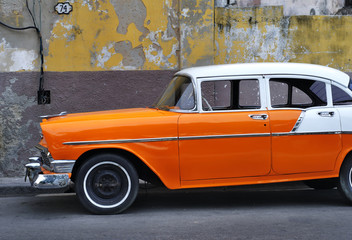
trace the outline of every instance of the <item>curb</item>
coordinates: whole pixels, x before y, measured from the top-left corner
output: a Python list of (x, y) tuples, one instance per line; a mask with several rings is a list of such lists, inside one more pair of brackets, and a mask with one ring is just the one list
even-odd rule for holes
[[(300, 190), (304, 190), (312, 189), (305, 185), (302, 181), (283, 183), (262, 184), (254, 185), (237, 186), (221, 187), (205, 188), (191, 189), (186, 189), (170, 190), (165, 187), (161, 186), (154, 186), (150, 184), (140, 181), (140, 192), (160, 193), (163, 192), (200, 192), (205, 191), (209, 192), (228, 191), (269, 191), (279, 191)], [(0, 178), (0, 197), (13, 196), (30, 195), (47, 194), (54, 193), (61, 193), (70, 192), (70, 188), (58, 189), (36, 189), (31, 186), (28, 180), (24, 183), (24, 178)]]
[(31, 186), (28, 179), (27, 178), (27, 182), (24, 181), (24, 177), (20, 178), (0, 178), (0, 197), (8, 196), (23, 195), (34, 195), (38, 194), (55, 193), (61, 193), (66, 191), (66, 189), (53, 190), (51, 189), (36, 189), (32, 187)]

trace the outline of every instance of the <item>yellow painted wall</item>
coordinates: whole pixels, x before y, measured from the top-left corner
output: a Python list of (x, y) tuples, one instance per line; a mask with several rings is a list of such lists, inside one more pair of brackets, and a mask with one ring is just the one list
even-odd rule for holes
[(213, 64), (214, 56), (213, 58), (214, 52), (214, 0), (180, 0), (180, 40), (181, 50), (180, 67), (182, 68), (194, 66)]
[(328, 66), (348, 72), (352, 71), (351, 57), (352, 55), (352, 46), (350, 42), (352, 38), (352, 16), (300, 16), (284, 17), (282, 7), (265, 7), (261, 8), (219, 8), (215, 9), (215, 47), (214, 64), (231, 63), (256, 62), (297, 62), (318, 64)]
[[(45, 59), (45, 70), (50, 71), (89, 71), (142, 69), (146, 70), (163, 69), (178, 69), (178, 60), (177, 51), (179, 48), (179, 44), (177, 36), (178, 26), (172, 26), (170, 16), (178, 7), (176, 0), (163, 1), (147, 0), (141, 0), (146, 9), (146, 16), (144, 20), (143, 26), (137, 27), (133, 20), (132, 12), (120, 17), (127, 17), (131, 18), (131, 22), (127, 23), (127, 32), (124, 34), (117, 32), (120, 20), (116, 13), (112, 2), (108, 0), (104, 1), (99, 1), (99, 5), (94, 4), (90, 5), (85, 0), (77, 0), (72, 3), (74, 11), (68, 15), (62, 15), (54, 24), (48, 46), (48, 54)], [(145, 33), (140, 32), (143, 28)]]
[[(80, 0), (67, 0), (73, 5), (73, 11), (68, 15), (58, 15), (53, 10), (56, 3), (64, 0), (42, 1), (42, 19), (45, 60), (44, 71), (96, 71), (119, 70), (175, 70), (188, 67), (212, 64), (251, 62), (300, 62), (320, 64), (346, 71), (352, 71), (351, 59), (352, 53), (351, 41), (352, 37), (352, 16), (284, 16), (282, 7), (214, 8), (214, 0), (98, 0), (94, 1)], [(0, 72), (39, 71), (38, 40), (33, 30), (17, 32), (0, 27)], [(0, 8), (4, 20), (16, 26), (24, 26), (31, 25), (31, 19), (23, 12), (13, 10), (6, 13)], [(24, 3), (20, 0), (14, 0), (20, 6)]]
[(352, 36), (352, 16), (296, 16), (290, 18), (289, 36), (292, 40), (289, 46), (293, 54), (290, 61), (297, 62), (306, 62), (328, 66), (347, 72), (352, 72), (352, 46), (351, 42)]

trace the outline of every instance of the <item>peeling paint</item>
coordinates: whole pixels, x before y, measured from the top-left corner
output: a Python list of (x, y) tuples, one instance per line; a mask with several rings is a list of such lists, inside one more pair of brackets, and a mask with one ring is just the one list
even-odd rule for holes
[(37, 68), (37, 64), (38, 56), (37, 52), (33, 50), (14, 48), (11, 47), (10, 43), (6, 42), (5, 38), (2, 38), (1, 42), (0, 43), (0, 65), (2, 70), (3, 68), (3, 71), (32, 71), (36, 69)]
[[(225, 8), (214, 8), (214, 0), (165, 0), (161, 1), (149, 0), (106, 0), (102, 1), (92, 0), (68, 0), (75, 10), (68, 15), (58, 15), (52, 11), (58, 0), (42, 1), (43, 15), (43, 36), (46, 71), (94, 71), (117, 70), (154, 70), (175, 69), (217, 63), (264, 61), (301, 61), (333, 66), (346, 71), (352, 70), (347, 54), (350, 54), (350, 30), (349, 26), (351, 15), (340, 19), (335, 16), (298, 16), (286, 17), (286, 10), (293, 6), (287, 1), (283, 4), (277, 0), (247, 1), (236, 1), (237, 5)], [(33, 30), (17, 32), (0, 27), (0, 71), (8, 72), (15, 71), (39, 71), (38, 40)], [(0, 11), (7, 22), (16, 26), (28, 26), (31, 21), (21, 1), (4, 0), (0, 5)], [(342, 0), (337, 0), (332, 4), (321, 1), (310, 0), (305, 3), (304, 8), (313, 4), (321, 9), (332, 9), (339, 5)], [(319, 42), (319, 50), (309, 44), (312, 36)], [(259, 3), (263, 5), (278, 4), (284, 6), (256, 7)], [(253, 6), (246, 8), (235, 6)], [(338, 32), (330, 30), (337, 28)]]
[(180, 0), (180, 7), (182, 10), (180, 18), (180, 30), (181, 52), (181, 58), (180, 63), (182, 68), (200, 65), (208, 65), (213, 63), (214, 45), (213, 27), (214, 19), (214, 0)]
[(352, 48), (348, 41), (352, 36), (352, 32), (349, 27), (352, 22), (352, 17), (348, 16), (339, 17), (335, 16), (299, 16), (285, 17), (281, 7), (263, 7), (259, 8), (216, 8), (215, 48), (214, 59), (215, 64), (228, 63), (257, 62), (298, 62), (313, 63), (332, 67), (345, 71), (352, 71), (352, 65), (349, 57), (352, 53)]
[(100, 1), (98, 5), (91, 1), (80, 0), (72, 2), (75, 13), (58, 19), (54, 24), (49, 43), (49, 49), (44, 68), (49, 71), (95, 71), (108, 70), (141, 69), (151, 70), (158, 69), (178, 69), (178, 24), (176, 11), (177, 7), (177, 0), (163, 1), (140, 0), (124, 1), (120, 0)]

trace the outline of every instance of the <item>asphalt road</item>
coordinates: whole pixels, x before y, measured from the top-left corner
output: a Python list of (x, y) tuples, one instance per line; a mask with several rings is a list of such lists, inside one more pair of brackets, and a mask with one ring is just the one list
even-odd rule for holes
[(0, 197), (0, 239), (168, 239), (281, 239), (330, 239), (352, 239), (352, 206), (348, 205), (336, 190), (327, 190), (295, 189), (291, 190), (230, 188), (226, 190), (222, 189), (210, 189), (179, 191), (155, 190), (142, 190), (133, 206), (123, 214), (106, 216), (92, 215), (86, 212), (73, 194)]

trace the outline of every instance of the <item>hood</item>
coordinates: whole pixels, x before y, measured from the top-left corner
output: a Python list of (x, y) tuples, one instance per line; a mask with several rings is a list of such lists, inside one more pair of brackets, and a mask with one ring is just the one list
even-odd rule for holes
[(135, 108), (133, 109), (126, 109), (105, 111), (71, 114), (43, 119), (41, 124), (43, 135), (48, 145), (54, 147), (60, 148), (65, 142), (86, 141), (100, 141), (107, 140), (130, 139), (155, 138), (164, 137), (177, 137), (177, 124), (179, 113), (147, 108)]

